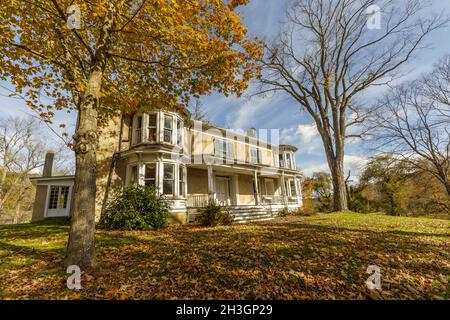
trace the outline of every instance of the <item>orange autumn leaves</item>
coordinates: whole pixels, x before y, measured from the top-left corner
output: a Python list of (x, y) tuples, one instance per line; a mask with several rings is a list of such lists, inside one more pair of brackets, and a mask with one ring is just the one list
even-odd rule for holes
[[(248, 81), (259, 74), (257, 63), (262, 54), (262, 45), (258, 40), (249, 38), (241, 17), (235, 10), (238, 5), (244, 5), (248, 1), (196, 0), (143, 0), (139, 1), (112, 1), (117, 12), (113, 32), (108, 40), (110, 44), (101, 92), (102, 113), (113, 113), (121, 110), (132, 111), (144, 104), (157, 104), (163, 106), (185, 106), (192, 95), (208, 94), (213, 90), (226, 94), (241, 94), (247, 87)], [(43, 114), (51, 121), (48, 106), (52, 105), (56, 109), (75, 109), (85, 88), (90, 69), (96, 57), (97, 40), (111, 1), (67, 1), (63, 0), (43, 1), (12, 0), (7, 2), (3, 0), (0, 16), (0, 45), (2, 53), (0, 60), (0, 80), (9, 81), (15, 88), (16, 92), (26, 99), (28, 105)], [(81, 29), (69, 29), (66, 23), (68, 16), (67, 9), (72, 3), (79, 7), (81, 15)]]

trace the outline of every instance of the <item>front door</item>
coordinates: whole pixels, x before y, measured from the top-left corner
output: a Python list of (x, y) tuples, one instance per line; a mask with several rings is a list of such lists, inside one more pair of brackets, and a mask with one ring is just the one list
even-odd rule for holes
[(216, 180), (216, 194), (217, 200), (220, 205), (229, 205), (230, 203), (229, 182), (229, 178), (223, 177), (217, 177)]

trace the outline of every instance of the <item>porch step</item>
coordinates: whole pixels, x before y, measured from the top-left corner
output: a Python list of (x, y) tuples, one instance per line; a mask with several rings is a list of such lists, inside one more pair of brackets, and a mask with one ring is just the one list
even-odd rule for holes
[(239, 224), (256, 222), (263, 221), (267, 221), (273, 219), (272, 215), (264, 207), (260, 206), (253, 206), (249, 207), (234, 207), (230, 208), (231, 211), (234, 218), (234, 223)]
[[(234, 223), (237, 224), (251, 223), (254, 222), (267, 221), (273, 219), (273, 215), (266, 208), (262, 206), (239, 206), (235, 207), (228, 207), (234, 219)], [(199, 213), (199, 209), (194, 209), (192, 210), (188, 210), (189, 215), (190, 219), (190, 222), (194, 221), (196, 217)]]

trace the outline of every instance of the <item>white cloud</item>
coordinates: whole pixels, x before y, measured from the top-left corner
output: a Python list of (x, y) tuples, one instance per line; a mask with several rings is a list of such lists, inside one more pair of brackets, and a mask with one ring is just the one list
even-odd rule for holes
[(226, 116), (226, 124), (230, 127), (234, 129), (241, 129), (245, 131), (250, 127), (256, 127), (256, 123), (258, 116), (262, 114), (267, 107), (274, 101), (263, 97), (255, 97), (246, 101), (240, 106), (236, 112), (229, 112)]
[(296, 127), (283, 129), (281, 130), (280, 139), (282, 144), (288, 144), (293, 145), (299, 148), (299, 152), (303, 154), (316, 154), (323, 151), (322, 144), (317, 128), (315, 124), (301, 124)]

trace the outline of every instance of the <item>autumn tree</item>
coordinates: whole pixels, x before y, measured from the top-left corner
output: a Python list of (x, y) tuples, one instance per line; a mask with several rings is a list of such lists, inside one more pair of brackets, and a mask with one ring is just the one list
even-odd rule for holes
[(381, 156), (377, 156), (370, 159), (360, 176), (360, 181), (362, 185), (373, 184), (381, 195), (383, 206), (390, 215), (401, 215), (404, 211), (406, 201), (407, 187), (405, 182), (408, 177), (414, 173), (414, 169), (408, 163), (401, 161), (392, 155), (385, 155)]
[[(292, 98), (300, 108), (308, 113), (315, 123), (322, 140), (328, 164), (332, 176), (334, 211), (347, 210), (347, 198), (345, 185), (344, 164), (345, 142), (347, 138), (358, 138), (362, 135), (354, 129), (366, 120), (364, 105), (364, 95), (370, 87), (387, 84), (399, 76), (399, 68), (407, 62), (419, 49), (423, 48), (426, 37), (434, 30), (444, 25), (444, 20), (439, 16), (432, 16), (425, 14), (426, 3), (420, 0), (386, 0), (382, 1), (368, 0), (292, 0), (287, 11), (285, 28), (275, 40), (267, 46), (263, 65), (264, 71), (261, 80), (262, 87), (259, 93), (283, 92)], [(378, 14), (381, 18), (378, 24)]]
[[(247, 0), (216, 1), (212, 0), (142, 0), (138, 1), (112, 0), (73, 1), (65, 0), (42, 1), (12, 0), (3, 2), (0, 14), (0, 79), (8, 81), (15, 85), (16, 91), (26, 96), (28, 105), (41, 112), (41, 116), (50, 122), (55, 110), (77, 111), (77, 124), (74, 136), (74, 149), (76, 156), (76, 171), (72, 214), (66, 263), (89, 267), (94, 263), (95, 253), (94, 233), (95, 227), (96, 163), (99, 117), (123, 110), (132, 111), (139, 106), (146, 105), (170, 107), (185, 107), (192, 95), (208, 94), (213, 89), (225, 94), (240, 94), (247, 86), (247, 82), (258, 71), (255, 61), (260, 55), (260, 45), (247, 37), (241, 18), (235, 11), (237, 6), (246, 4)], [(41, 104), (43, 94), (51, 103)]]

